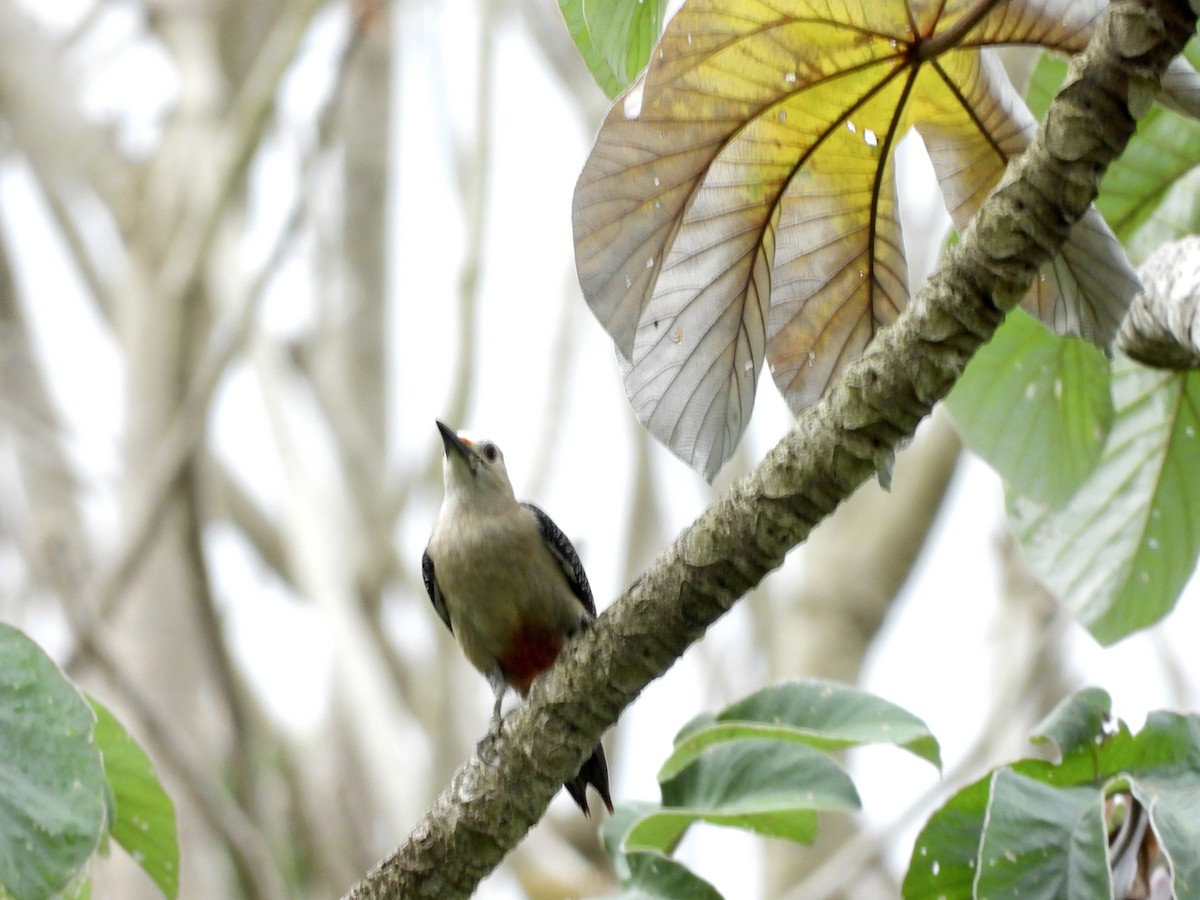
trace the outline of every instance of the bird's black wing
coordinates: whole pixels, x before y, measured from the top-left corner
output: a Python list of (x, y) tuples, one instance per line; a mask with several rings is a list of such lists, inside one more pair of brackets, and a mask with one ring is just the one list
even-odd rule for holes
[(422, 558), (422, 573), (425, 586), (435, 610), (448, 629), (453, 633), (453, 629), (443, 595), (436, 581), (433, 561), (426, 551)]
[(521, 503), (524, 507), (533, 513), (540, 531), (548, 546), (562, 568), (572, 591), (582, 603), (592, 618), (596, 615), (595, 603), (587, 577), (577, 553), (570, 541), (547, 514), (531, 503)]

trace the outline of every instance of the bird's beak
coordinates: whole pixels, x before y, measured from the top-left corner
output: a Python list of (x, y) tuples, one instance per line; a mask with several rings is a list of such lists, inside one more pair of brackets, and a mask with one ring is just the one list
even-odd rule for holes
[(443, 441), (445, 454), (449, 458), (454, 453), (459, 454), (467, 464), (469, 469), (474, 470), (475, 462), (475, 455), (464, 441), (458, 436), (456, 432), (440, 420), (435, 420)]

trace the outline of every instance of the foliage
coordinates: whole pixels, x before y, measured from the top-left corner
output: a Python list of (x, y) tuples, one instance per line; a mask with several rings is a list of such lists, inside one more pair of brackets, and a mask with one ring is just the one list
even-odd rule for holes
[[(959, 792), (929, 819), (916, 842), (902, 894), (911, 900), (944, 896), (1003, 896), (1081, 898), (1113, 895), (1115, 878), (1119, 896), (1127, 896), (1139, 853), (1143, 855), (1142, 875), (1160, 868), (1172, 875), (1175, 897), (1200, 897), (1200, 717), (1153, 712), (1142, 731), (1134, 736), (1123, 721), (1110, 719), (1110, 698), (1102, 691), (1090, 688), (1063, 702), (1036, 730), (1033, 740), (1054, 747), (1062, 757), (1057, 764), (1031, 758), (996, 770)], [(1131, 831), (1141, 834), (1135, 841), (1124, 839)]]
[[(765, 361), (793, 412), (816, 402), (832, 380), (908, 302), (907, 274), (894, 168), (894, 150), (911, 128), (919, 133), (930, 154), (948, 208), (961, 228), (1000, 178), (1008, 159), (1026, 149), (1037, 123), (1011, 86), (991, 46), (1031, 42), (1069, 53), (1083, 46), (1104, 3), (1035, 0), (997, 4), (811, 3), (802, 0), (731, 7), (725, 0), (690, 0), (668, 24), (645, 72), (609, 112), (576, 187), (573, 215), (577, 267), (585, 297), (618, 346), (628, 397), (644, 426), (710, 480), (737, 445), (750, 417), (759, 372)], [(1137, 284), (1123, 251), (1094, 209), (1072, 231), (1068, 243), (1032, 288), (1023, 306), (1054, 330), (1107, 345)]]
[[(1200, 555), (1200, 489), (1194, 466), (1200, 429), (1200, 383), (1195, 372), (1171, 372), (1146, 368), (1119, 355), (1111, 364), (1095, 351), (1070, 340), (1057, 338), (1014, 314), (970, 364), (947, 401), (970, 446), (1004, 475), (1013, 527), (1035, 572), (1100, 642), (1111, 643), (1158, 621), (1173, 608)], [(1126, 152), (1103, 178), (1098, 205), (1119, 237), (1132, 247), (1179, 236), (1200, 225), (1200, 206), (1193, 184), (1200, 169), (1200, 125), (1157, 106), (1142, 121)], [(1065, 67), (1047, 55), (1038, 63), (1029, 90), (1030, 107), (1043, 110)], [(1188, 47), (1189, 59), (1200, 60), (1200, 47), (1195, 40)]]
[(176, 896), (178, 885), (178, 847), (173, 806), (159, 784), (149, 759), (112, 715), (94, 700), (89, 702), (34, 642), (12, 627), (0, 623), (0, 788), (0, 893), (22, 898), (45, 898), (67, 890), (74, 896), (88, 895), (87, 862), (110, 834), (148, 873), (167, 898)]
[[(1154, 712), (1138, 735), (1110, 715), (1111, 701), (1104, 691), (1090, 687), (1065, 701), (1036, 728), (1032, 740), (1056, 750), (1059, 762), (1031, 759), (998, 768), (958, 792), (931, 817), (916, 840), (903, 890), (904, 898), (991, 896), (1080, 897), (1112, 896), (1114, 883), (1128, 892), (1128, 881), (1161, 870), (1171, 877), (1177, 897), (1200, 895), (1200, 717)], [(604, 827), (604, 841), (623, 885), (622, 897), (719, 896), (714, 888), (670, 857), (689, 827), (697, 822), (746, 828), (765, 835), (809, 843), (817, 833), (816, 813), (858, 808), (854, 784), (827, 752), (864, 743), (891, 742), (937, 763), (937, 742), (917, 718), (880, 698), (828, 682), (800, 681), (770, 687), (730, 706), (716, 716), (697, 719), (677, 734), (674, 752), (659, 772), (662, 802), (624, 805)]]
[(1010, 491), (1011, 520), (1030, 564), (1044, 582), (1102, 644), (1114, 642), (1163, 618), (1172, 608), (1195, 569), (1200, 549), (1200, 476), (1194, 463), (1200, 451), (1200, 374), (1147, 369), (1120, 356), (1114, 365), (1112, 388), (1114, 407), (1113, 425), (1099, 460), (1087, 481), (1063, 505), (1048, 505)]
[[(1030, 112), (1009, 87), (987, 45), (1017, 40), (1074, 53), (1086, 39), (1104, 3), (1007, 3), (1000, 17), (964, 24), (967, 3), (941, 5), (942, 17), (911, 30), (907, 16), (926, 13), (914, 4), (840, 5), (836, 13), (801, 2), (759, 3), (735, 18), (720, 0), (690, 0), (668, 27), (646, 70), (610, 112), (577, 187), (574, 210), (577, 263), (586, 298), (616, 343), (629, 397), (643, 425), (709, 479), (741, 439), (764, 359), (793, 411), (815, 401), (842, 366), (906, 305), (907, 287), (891, 153), (910, 126), (926, 143), (957, 227), (965, 225), (1012, 155), (1020, 151), (1067, 70), (1060, 56), (1043, 53), (1028, 89)], [(1118, 239), (1139, 259), (1161, 241), (1200, 229), (1195, 181), (1200, 175), (1200, 125), (1157, 106), (1104, 180), (1097, 206), (992, 341), (975, 358), (948, 401), (969, 445), (1002, 473), (1015, 529), (1034, 569), (1100, 642), (1111, 643), (1167, 615), (1200, 556), (1200, 489), (1195, 471), (1200, 395), (1196, 374), (1155, 371), (1105, 353), (1136, 283)], [(1155, 712), (1138, 735), (1109, 717), (1109, 696), (1093, 688), (1068, 700), (1038, 727), (1033, 740), (1058, 748), (1059, 763), (1027, 760), (998, 769), (956, 794), (929, 820), (912, 854), (904, 896), (1106, 896), (1158, 868), (1169, 873), (1177, 897), (1200, 896), (1200, 718)], [(806, 716), (753, 714), (771, 696), (796, 699), (812, 684), (773, 688), (683, 730), (660, 774), (662, 803), (626, 809), (605, 830), (627, 896), (666, 896), (684, 882), (699, 897), (715, 893), (668, 857), (693, 822), (738, 826), (798, 841), (812, 841), (818, 810), (851, 809), (859, 803), (851, 781), (823, 752), (858, 741)], [(1166, 80), (1166, 106), (1196, 115), (1195, 70), (1178, 60)]]
[[(894, 744), (940, 767), (939, 745), (920, 720), (888, 701), (855, 689), (825, 681), (807, 680), (771, 686), (726, 708), (719, 715), (699, 717), (676, 735), (674, 751), (660, 769), (661, 803), (624, 808), (605, 826), (605, 841), (628, 896), (669, 896), (668, 887), (696, 878), (667, 857), (695, 822), (746, 828), (760, 834), (807, 843), (817, 834), (817, 812), (858, 809), (860, 803), (852, 781), (828, 753), (865, 744)], [(705, 896), (712, 886), (697, 885), (698, 896)]]
[[(1060, 50), (1079, 49), (1103, 4), (1017, 3), (968, 27), (963, 4), (949, 4), (913, 38), (905, 3), (813, 9), (801, 2), (762, 5), (735, 21), (719, 0), (691, 0), (669, 25), (647, 70), (609, 114), (577, 187), (575, 205), (577, 260), (585, 295), (620, 349), (627, 390), (643, 424), (710, 478), (735, 446), (746, 424), (764, 357), (794, 410), (814, 401), (833, 377), (908, 300), (890, 152), (910, 125), (925, 141), (957, 225), (965, 224), (1013, 154), (1026, 147), (1034, 121), (986, 48), (1016, 37)], [(1017, 533), (1036, 571), (1101, 642), (1110, 643), (1157, 621), (1172, 608), (1200, 553), (1194, 466), (1198, 395), (1192, 374), (1150, 374), (1070, 336), (1079, 333), (1106, 349), (1136, 282), (1109, 227), (1095, 213), (1077, 226), (1070, 245), (1036, 282), (1024, 306), (1060, 337), (1015, 313), (970, 365), (948, 402), (970, 445), (1004, 476)], [(1147, 116), (1126, 154), (1104, 178), (1098, 206), (1120, 239), (1134, 246), (1197, 226), (1198, 124), (1158, 107)], [(1066, 70), (1060, 58), (1046, 52), (1036, 68), (1028, 94), (1032, 110), (1043, 112)], [(1169, 104), (1196, 112), (1196, 73), (1181, 60), (1169, 76)], [(613, 22), (592, 27), (611, 37), (631, 15), (612, 8)]]

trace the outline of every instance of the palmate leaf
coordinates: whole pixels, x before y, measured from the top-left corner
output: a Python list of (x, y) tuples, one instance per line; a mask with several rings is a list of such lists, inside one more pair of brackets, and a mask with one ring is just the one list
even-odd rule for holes
[[(689, 0), (668, 25), (645, 73), (611, 109), (577, 185), (573, 207), (576, 260), (584, 296), (618, 347), (628, 395), (640, 420), (675, 453), (710, 479), (735, 448), (750, 418), (757, 379), (764, 361), (794, 412), (816, 401), (832, 379), (908, 302), (908, 289), (893, 164), (894, 147), (914, 125), (929, 148), (948, 206), (959, 225), (967, 221), (1034, 133), (1035, 121), (1002, 73), (988, 45), (1032, 42), (1068, 53), (1083, 47), (1105, 5), (1101, 0), (1017, 0), (989, 6), (973, 0), (878, 0), (832, 4), (799, 0)], [(1104, 222), (1093, 213), (1076, 227), (1068, 247), (1037, 282), (1025, 307), (1054, 329), (1107, 345), (1137, 280)]]

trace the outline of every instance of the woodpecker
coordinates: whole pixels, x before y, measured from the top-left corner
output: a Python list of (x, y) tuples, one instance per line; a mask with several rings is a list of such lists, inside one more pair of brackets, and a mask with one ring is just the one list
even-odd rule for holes
[[(569, 637), (595, 619), (595, 606), (589, 583), (576, 551), (565, 535), (539, 507), (516, 500), (500, 449), (493, 442), (458, 432), (437, 420), (444, 447), (444, 498), (422, 561), (423, 578), (434, 609), (455, 638), (470, 663), (487, 678), (495, 696), (491, 728), (499, 729), (502, 699), (509, 687), (524, 698), (534, 680), (554, 663)], [(590, 814), (586, 793), (589, 783), (596, 789), (609, 813), (613, 812), (605, 753), (599, 743), (578, 774), (564, 785), (585, 816)]]

